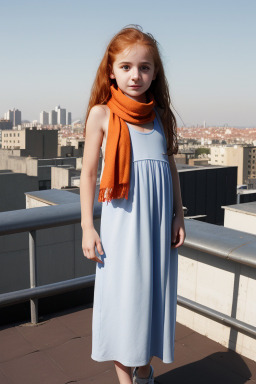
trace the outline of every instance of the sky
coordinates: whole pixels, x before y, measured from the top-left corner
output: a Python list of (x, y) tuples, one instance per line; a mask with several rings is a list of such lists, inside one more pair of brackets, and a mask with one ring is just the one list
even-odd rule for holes
[(216, 125), (225, 125), (243, 127), (256, 127), (256, 78), (255, 74), (256, 62), (256, 0), (130, 0), (126, 1), (104, 0), (0, 0), (1, 21), (0, 26), (0, 119), (8, 109), (16, 108), (22, 111), (22, 120), (39, 120), (39, 115), (42, 110), (49, 111), (58, 105), (72, 112), (72, 120), (84, 119), (91, 88), (98, 66), (110, 39), (123, 27), (129, 24), (139, 24), (145, 32), (150, 32), (159, 43), (164, 66), (170, 89), (171, 98), (178, 125), (202, 125), (205, 120), (207, 126)]

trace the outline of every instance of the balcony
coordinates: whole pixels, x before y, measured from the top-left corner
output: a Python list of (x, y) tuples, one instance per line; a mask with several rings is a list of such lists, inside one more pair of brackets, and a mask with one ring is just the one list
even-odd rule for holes
[[(0, 333), (1, 352), (0, 357), (0, 383), (38, 384), (71, 383), (118, 383), (113, 362), (97, 363), (91, 359), (91, 326), (92, 302), (71, 309), (38, 317), (38, 307), (42, 298), (80, 289), (93, 287), (94, 277), (92, 269), (93, 263), (84, 259), (86, 273), (78, 277), (74, 267), (73, 276), (63, 275), (59, 272), (59, 267), (64, 270), (77, 262), (77, 253), (82, 252), (75, 247), (82, 239), (75, 232), (80, 230), (80, 203), (68, 203), (61, 205), (0, 213), (0, 252), (1, 282), (0, 306), (4, 307), (30, 301), (31, 315), (31, 322), (21, 321), (2, 326)], [(256, 292), (256, 236), (206, 223), (186, 219), (187, 240), (184, 246), (179, 249), (179, 273), (175, 360), (173, 364), (164, 364), (155, 356), (152, 361), (155, 369), (156, 383), (227, 383), (238, 384), (256, 382), (256, 310), (255, 306)], [(63, 252), (63, 262), (50, 271), (50, 276), (45, 277), (42, 272), (44, 259), (49, 261), (49, 249), (53, 260), (58, 261), (61, 243), (57, 230), (65, 234), (65, 249), (68, 245), (71, 264), (66, 265), (66, 258)], [(20, 266), (28, 269), (29, 287), (18, 281)], [(100, 218), (100, 209), (95, 207), (94, 216), (97, 226)], [(15, 255), (24, 261), (22, 265), (8, 260)], [(12, 282), (13, 290), (7, 291), (8, 281)], [(24, 248), (26, 241), (28, 246)]]

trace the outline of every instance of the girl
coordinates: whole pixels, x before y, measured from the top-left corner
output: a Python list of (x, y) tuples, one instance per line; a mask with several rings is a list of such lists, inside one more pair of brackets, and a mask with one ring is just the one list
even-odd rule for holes
[[(85, 257), (96, 262), (96, 271), (92, 323), (92, 359), (100, 362), (110, 360), (114, 361), (120, 384), (141, 383), (154, 383), (153, 367), (150, 363), (153, 356), (157, 356), (165, 363), (171, 363), (174, 358), (174, 344), (177, 291), (177, 248), (183, 244), (185, 237), (184, 222), (178, 175), (173, 156), (177, 152), (176, 119), (170, 107), (170, 97), (157, 43), (151, 35), (144, 33), (136, 27), (128, 27), (121, 30), (110, 42), (98, 69), (92, 89), (86, 117), (84, 154), (80, 184), (81, 208), (81, 224), (83, 231), (82, 247)], [(100, 237), (93, 226), (93, 206), (97, 176), (98, 161), (101, 146), (103, 155), (103, 161), (100, 182), (99, 200), (102, 204)]]

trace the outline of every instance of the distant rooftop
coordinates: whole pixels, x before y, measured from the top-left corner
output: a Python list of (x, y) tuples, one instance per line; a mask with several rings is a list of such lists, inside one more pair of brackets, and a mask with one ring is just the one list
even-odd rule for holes
[(231, 210), (237, 212), (243, 213), (251, 215), (256, 216), (256, 203), (255, 201), (253, 202), (244, 203), (240, 204), (236, 204), (227, 206), (222, 206), (222, 208), (229, 210)]
[[(68, 190), (66, 189), (52, 189), (35, 191), (29, 192), (25, 192), (25, 195), (36, 200), (40, 201), (49, 205), (56, 205), (72, 203), (80, 202), (80, 189), (78, 188), (72, 188)], [(96, 185), (95, 199), (95, 203), (97, 202), (99, 190), (99, 185)]]
[(50, 205), (57, 205), (61, 204), (74, 203), (80, 201), (80, 197), (77, 190), (71, 191), (55, 189), (49, 189), (47, 190), (42, 190), (29, 192), (25, 192), (25, 195), (33, 198), (37, 200), (41, 201)]

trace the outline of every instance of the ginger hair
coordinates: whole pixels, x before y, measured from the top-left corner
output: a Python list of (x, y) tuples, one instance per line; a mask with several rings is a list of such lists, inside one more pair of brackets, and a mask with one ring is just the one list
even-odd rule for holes
[(135, 44), (141, 44), (147, 47), (153, 58), (156, 71), (156, 79), (152, 81), (149, 91), (153, 94), (157, 106), (161, 111), (161, 118), (167, 143), (167, 147), (168, 155), (176, 154), (178, 152), (177, 133), (177, 124), (175, 116), (170, 108), (171, 102), (168, 83), (165, 75), (162, 61), (160, 55), (157, 42), (151, 34), (142, 32), (138, 27), (126, 27), (114, 36), (108, 45), (101, 62), (98, 68), (94, 82), (92, 86), (90, 97), (85, 118), (84, 135), (85, 137), (86, 129), (86, 124), (91, 108), (96, 105), (101, 104), (107, 104), (111, 96), (110, 86), (115, 83), (115, 79), (110, 79), (110, 75), (112, 70), (112, 66), (115, 60), (116, 55)]

